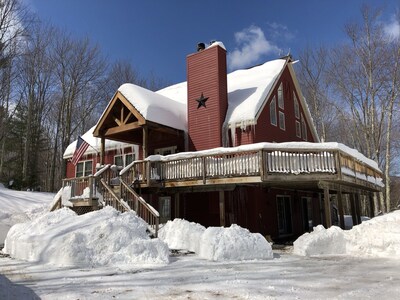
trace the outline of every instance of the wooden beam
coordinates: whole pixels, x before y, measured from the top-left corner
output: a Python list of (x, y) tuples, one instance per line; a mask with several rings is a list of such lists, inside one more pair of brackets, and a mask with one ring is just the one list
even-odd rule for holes
[(225, 195), (224, 191), (219, 191), (219, 203), (220, 221), (220, 226), (225, 226)]
[(119, 126), (114, 127), (107, 129), (106, 133), (105, 131), (105, 136), (107, 136), (111, 135), (128, 131), (141, 128), (142, 127), (140, 123), (137, 121), (132, 123), (126, 124), (122, 124)]
[(357, 224), (361, 224), (361, 210), (360, 206), (361, 198), (359, 193), (356, 193), (355, 196), (355, 204), (356, 212)]
[(127, 122), (129, 118), (132, 114), (132, 112), (129, 112), (125, 119), (123, 120), (123, 124), (127, 124)]
[(143, 139), (142, 143), (143, 151), (143, 158), (146, 158), (148, 155), (148, 128), (149, 127), (145, 126), (143, 128)]
[(325, 222), (326, 228), (328, 228), (332, 226), (331, 209), (330, 198), (329, 193), (329, 189), (330, 188), (326, 187), (324, 189), (324, 204), (325, 218)]
[(105, 163), (105, 137), (103, 134), (101, 137), (101, 141), (100, 158), (100, 165), (104, 165)]
[(180, 214), (180, 193), (175, 193), (175, 209), (174, 218), (179, 218)]
[(370, 208), (369, 213), (369, 217), (372, 218), (375, 216), (375, 212), (374, 199), (374, 194), (370, 192), (369, 194), (368, 192), (369, 204)]
[(340, 226), (342, 229), (345, 229), (344, 213), (342, 197), (342, 192), (340, 188), (337, 195), (338, 203), (338, 210), (339, 214)]
[(353, 226), (356, 225), (357, 225), (357, 221), (355, 205), (355, 199), (354, 199), (355, 197), (353, 192), (351, 195), (350, 193), (350, 203), (351, 211)]

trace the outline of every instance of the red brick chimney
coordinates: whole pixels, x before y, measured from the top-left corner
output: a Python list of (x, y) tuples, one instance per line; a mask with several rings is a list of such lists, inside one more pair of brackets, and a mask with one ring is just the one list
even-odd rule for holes
[(187, 56), (187, 70), (188, 106), (188, 124), (189, 146), (190, 151), (202, 150), (214, 148), (222, 146), (223, 130), (223, 125), (225, 118), (228, 104), (227, 85), (226, 51), (223, 47), (222, 43), (217, 42), (207, 48), (202, 43), (198, 45), (198, 52)]

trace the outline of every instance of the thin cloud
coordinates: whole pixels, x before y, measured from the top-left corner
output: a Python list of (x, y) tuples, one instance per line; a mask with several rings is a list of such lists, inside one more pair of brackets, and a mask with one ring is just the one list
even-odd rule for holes
[(391, 39), (396, 39), (400, 38), (400, 24), (398, 19), (392, 18), (391, 22), (384, 25), (384, 31), (387, 37)]
[(235, 40), (238, 47), (233, 50), (228, 56), (229, 68), (232, 69), (247, 67), (256, 62), (263, 56), (273, 53), (279, 53), (280, 49), (272, 42), (267, 40), (262, 29), (256, 26), (251, 26), (246, 28), (239, 32), (235, 32)]

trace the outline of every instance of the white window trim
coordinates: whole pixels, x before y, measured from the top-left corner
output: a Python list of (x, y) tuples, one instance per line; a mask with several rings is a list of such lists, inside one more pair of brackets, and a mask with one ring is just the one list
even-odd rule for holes
[[(83, 175), (79, 177), (83, 177), (93, 174), (93, 160), (82, 160), (84, 161), (80, 161), (76, 164), (75, 169), (75, 177), (77, 177), (77, 172), (78, 164), (83, 164)], [(90, 162), (92, 163), (92, 167), (89, 174), (85, 174), (86, 167), (86, 163), (87, 163)]]
[[(272, 100), (271, 100), (269, 108), (270, 108), (270, 122), (272, 125), (277, 126), (278, 121), (277, 118), (278, 120), (276, 105), (276, 98), (277, 97), (273, 96)], [(272, 110), (273, 110), (274, 118), (272, 118), (271, 111)], [(275, 122), (273, 122), (273, 119), (275, 119)]]
[(136, 159), (135, 154), (136, 153), (132, 152), (130, 153), (115, 155), (114, 154), (113, 162), (114, 160), (114, 164), (116, 164), (116, 158), (118, 157), (122, 157), (123, 165), (122, 167), (126, 167), (127, 166), (126, 161), (128, 159), (126, 159), (128, 155), (133, 155), (134, 157), (133, 161), (134, 160)]
[(285, 131), (286, 130), (285, 123), (286, 123), (285, 120), (285, 113), (281, 111), (279, 111), (279, 125), (280, 129)]
[(301, 124), (297, 119), (295, 122), (296, 129), (295, 127), (296, 131), (296, 136), (300, 138), (301, 138), (301, 134), (302, 136), (301, 131), (302, 131)]
[(278, 88), (278, 107), (283, 110), (284, 110), (284, 94), (283, 83), (281, 82)]

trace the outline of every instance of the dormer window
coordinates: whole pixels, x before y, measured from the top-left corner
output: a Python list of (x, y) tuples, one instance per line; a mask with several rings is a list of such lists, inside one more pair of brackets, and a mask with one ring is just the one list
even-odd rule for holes
[(279, 108), (283, 110), (284, 108), (284, 100), (283, 87), (283, 83), (281, 82), (278, 89), (278, 104)]

